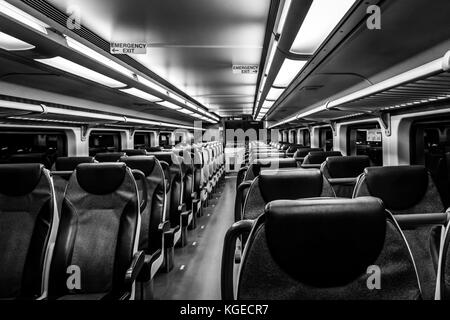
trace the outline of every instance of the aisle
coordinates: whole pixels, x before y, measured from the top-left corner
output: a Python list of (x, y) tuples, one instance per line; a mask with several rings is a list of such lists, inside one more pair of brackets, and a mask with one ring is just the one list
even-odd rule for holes
[(221, 298), (220, 291), (220, 276), (223, 241), (225, 234), (228, 229), (234, 222), (234, 212), (235, 188), (236, 176), (230, 176), (225, 178), (225, 184), (220, 189), (211, 202), (209, 207), (205, 209), (203, 217), (199, 219), (197, 229), (189, 232), (188, 243), (185, 248), (177, 248), (175, 251), (175, 265), (173, 270), (169, 274), (160, 273), (156, 276), (154, 284), (155, 298), (161, 300), (181, 300), (185, 299), (190, 300), (213, 300)]

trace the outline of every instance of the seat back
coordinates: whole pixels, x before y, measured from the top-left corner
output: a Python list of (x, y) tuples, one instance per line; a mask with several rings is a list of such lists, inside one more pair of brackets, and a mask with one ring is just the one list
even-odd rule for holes
[(112, 152), (110, 153), (97, 153), (95, 156), (95, 160), (101, 163), (110, 162), (115, 162), (119, 161), (120, 158), (126, 155), (124, 152)]
[(39, 297), (44, 293), (45, 285), (44, 271), (48, 262), (47, 247), (55, 239), (51, 229), (55, 230), (58, 222), (56, 211), (54, 205), (54, 193), (49, 172), (40, 164), (5, 164), (0, 166), (0, 299), (15, 299), (19, 298), (30, 299)]
[(262, 159), (254, 161), (249, 167), (244, 177), (244, 181), (254, 180), (260, 174), (261, 170), (265, 168), (276, 169), (293, 168), (297, 168), (297, 163), (294, 159), (276, 158), (272, 158), (268, 159)]
[(328, 151), (330, 152), (318, 151), (312, 151), (304, 158), (303, 165), (320, 165), (324, 162), (325, 162), (328, 157), (337, 157), (342, 156), (342, 153), (340, 152)]
[(370, 158), (367, 156), (350, 156), (348, 157), (328, 157), (325, 162), (321, 166), (321, 170), (323, 174), (331, 184), (335, 192), (337, 197), (351, 198), (353, 193), (357, 178), (363, 172), (366, 167), (370, 167)]
[[(239, 277), (237, 298), (245, 300), (289, 300), (293, 299), (316, 300), (361, 300), (421, 299), (421, 293), (413, 258), (401, 231), (391, 215), (385, 211), (382, 202), (375, 198), (368, 197), (357, 199), (317, 199), (294, 201), (277, 201), (269, 203), (264, 214), (257, 220), (249, 237), (242, 261)], [(376, 281), (377, 276), (382, 283)]]
[[(145, 208), (141, 213), (141, 224), (139, 240), (139, 250), (143, 250), (147, 254), (151, 254), (162, 248), (162, 238), (159, 229), (159, 225), (166, 220), (164, 207), (165, 209), (166, 192), (164, 172), (159, 160), (152, 156), (134, 156), (132, 157), (125, 157), (121, 159), (129, 168), (139, 170), (145, 174), (147, 187), (147, 204)], [(140, 199), (143, 195), (141, 181), (138, 185)]]
[[(388, 210), (396, 215), (413, 214), (441, 213), (445, 211), (437, 189), (430, 175), (424, 166), (397, 166), (387, 167), (374, 167), (366, 168), (357, 181), (353, 195), (354, 198), (368, 196), (372, 196), (380, 198)], [(433, 299), (435, 294), (436, 282), (437, 263), (439, 248), (439, 230), (443, 226), (433, 225), (425, 225), (411, 230), (404, 230), (405, 235), (410, 245), (417, 264), (423, 292), (424, 299)]]
[[(125, 274), (131, 263), (133, 256), (137, 249), (140, 220), (137, 186), (130, 169), (123, 163), (92, 163), (94, 164), (79, 164), (70, 179), (62, 205), (62, 213), (50, 271), (49, 294), (50, 298), (78, 295), (100, 295), (104, 298), (118, 299), (129, 290), (125, 283)], [(68, 278), (73, 271), (78, 269), (80, 286), (68, 286)]]
[(52, 165), (50, 160), (47, 154), (43, 153), (31, 153), (27, 154), (17, 154), (11, 155), (8, 161), (9, 163), (14, 164), (22, 164), (37, 163), (42, 164), (46, 167), (44, 168), (50, 169), (51, 165)]
[(183, 173), (181, 165), (181, 160), (179, 156), (172, 152), (159, 152), (155, 153), (149, 154), (155, 156), (159, 161), (168, 164), (169, 168), (168, 172), (169, 176), (167, 180), (170, 185), (169, 190), (169, 194), (166, 200), (166, 216), (170, 220), (170, 224), (172, 228), (176, 227), (180, 225), (180, 215), (178, 211), (178, 207), (182, 204), (183, 188)]
[(263, 170), (257, 178), (252, 183), (248, 191), (245, 201), (241, 219), (248, 219), (252, 220), (258, 218), (264, 211), (265, 205), (270, 202), (276, 200), (292, 200), (305, 198), (326, 197), (335, 197), (334, 191), (329, 183), (322, 175), (320, 170), (314, 169), (310, 170), (296, 169), (282, 169), (280, 170)]
[[(51, 171), (63, 172), (67, 172), (74, 171), (77, 166), (82, 163), (94, 163), (94, 157), (59, 157), (56, 161)], [(61, 207), (65, 192), (70, 176), (70, 174), (63, 175), (52, 175), (54, 186), (58, 213), (62, 212), (61, 211)]]

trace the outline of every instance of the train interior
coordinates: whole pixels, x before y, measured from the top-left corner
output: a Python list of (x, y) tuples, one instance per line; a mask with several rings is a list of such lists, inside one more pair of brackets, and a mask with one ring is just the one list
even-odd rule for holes
[(0, 0), (0, 300), (257, 300), (450, 300), (450, 25), (448, 0), (143, 0)]

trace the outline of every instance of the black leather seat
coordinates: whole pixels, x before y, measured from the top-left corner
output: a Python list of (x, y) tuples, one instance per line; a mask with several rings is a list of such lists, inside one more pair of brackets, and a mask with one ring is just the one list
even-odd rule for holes
[(278, 169), (289, 168), (297, 168), (297, 164), (295, 160), (290, 158), (273, 158), (269, 159), (263, 159), (257, 160), (250, 164), (246, 171), (243, 181), (249, 181), (255, 179), (260, 173), (262, 169), (275, 169), (280, 168)]
[[(289, 200), (275, 201), (268, 204), (264, 213), (257, 221), (241, 221), (230, 228), (225, 239), (222, 264), (222, 298), (227, 300), (235, 298), (245, 300), (407, 300), (421, 299), (421, 293), (413, 258), (401, 231), (391, 215), (387, 212), (379, 199), (368, 197), (357, 199), (329, 199)], [(233, 267), (234, 244), (239, 235), (251, 231), (242, 261), (238, 281), (237, 296), (234, 296)]]
[(320, 148), (308, 148), (304, 147), (306, 148), (300, 148), (294, 153), (293, 157), (299, 164), (300, 165), (302, 164), (306, 156), (311, 152), (319, 152), (324, 151)]
[(168, 218), (170, 222), (170, 231), (165, 232), (164, 243), (165, 248), (164, 253), (165, 253), (163, 269), (168, 272), (173, 268), (174, 248), (177, 243), (181, 241), (182, 227), (182, 216), (189, 213), (183, 212), (182, 199), (183, 185), (182, 180), (183, 178), (180, 158), (172, 152), (157, 152), (149, 154), (156, 157), (161, 163), (163, 167), (167, 184), (166, 197), (166, 210), (165, 214)]
[(95, 160), (101, 163), (110, 162), (115, 162), (119, 161), (120, 158), (126, 155), (124, 152), (111, 152), (109, 153), (97, 153), (95, 156)]
[(47, 281), (45, 274), (50, 258), (47, 249), (55, 240), (58, 217), (54, 205), (54, 195), (49, 172), (40, 164), (5, 164), (0, 166), (0, 300), (27, 299), (35, 299), (46, 294)]
[(322, 163), (325, 162), (328, 157), (338, 157), (343, 156), (341, 152), (330, 151), (326, 152), (322, 151), (311, 151), (304, 159), (303, 163), (302, 164), (302, 168), (316, 168), (320, 169)]
[[(131, 157), (125, 157), (121, 159), (129, 168), (139, 170), (144, 173), (146, 186), (147, 202), (145, 209), (141, 213), (141, 225), (139, 241), (139, 250), (145, 251), (145, 263), (138, 279), (140, 283), (140, 291), (139, 298), (146, 299), (153, 297), (152, 286), (151, 282), (158, 270), (162, 267), (164, 255), (163, 241), (164, 233), (170, 229), (170, 222), (166, 219), (164, 210), (166, 200), (164, 171), (159, 161), (153, 156), (133, 156)], [(140, 197), (143, 196), (141, 181), (138, 185), (140, 192)]]
[(59, 214), (61, 211), (61, 207), (67, 185), (72, 171), (74, 171), (77, 166), (82, 163), (94, 163), (94, 157), (59, 157), (56, 161), (52, 169), (52, 175), (54, 186), (57, 206)]
[(355, 156), (343, 157), (337, 156), (339, 157), (328, 157), (321, 167), (321, 171), (333, 187), (337, 197), (352, 198), (353, 191), (356, 183), (357, 177), (362, 174), (365, 168), (370, 166), (370, 158), (367, 156)]
[(143, 265), (145, 256), (143, 252), (137, 251), (140, 220), (140, 205), (138, 201), (138, 192), (135, 180), (131, 171), (124, 163), (92, 164), (79, 164), (70, 178), (62, 205), (61, 218), (50, 270), (49, 285), (49, 299), (74, 300), (129, 299), (134, 298), (133, 285)]
[(164, 149), (163, 148), (159, 146), (154, 146), (156, 147), (151, 147), (147, 148), (147, 151), (150, 152), (160, 152)]
[(147, 154), (146, 150), (142, 149), (126, 149), (121, 151), (127, 155), (125, 156), (138, 156), (145, 155)]
[[(387, 209), (395, 215), (407, 215), (441, 213), (445, 211), (437, 189), (426, 168), (422, 166), (394, 166), (392, 167), (376, 167), (366, 168), (356, 184), (353, 197), (372, 196), (382, 199)], [(439, 247), (439, 239), (442, 226), (427, 223), (423, 226), (416, 226), (413, 228), (403, 228), (407, 239), (411, 247), (412, 252), (416, 260), (423, 293), (425, 299), (433, 299), (435, 294), (435, 289)]]
[(276, 200), (293, 200), (306, 198), (327, 197), (335, 197), (335, 193), (326, 178), (321, 174), (320, 170), (314, 169), (306, 170), (298, 169), (262, 170), (258, 177), (253, 180), (247, 194), (243, 208), (242, 213), (236, 212), (235, 219), (237, 221), (244, 219), (257, 219), (264, 211), (265, 205), (270, 202)]

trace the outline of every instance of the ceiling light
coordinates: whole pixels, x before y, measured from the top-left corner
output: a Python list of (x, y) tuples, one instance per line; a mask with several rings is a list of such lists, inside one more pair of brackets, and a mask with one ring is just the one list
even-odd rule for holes
[(120, 89), (120, 91), (134, 96), (145, 100), (151, 102), (156, 102), (161, 100), (161, 99), (141, 90), (134, 88), (130, 88), (128, 89)]
[(297, 75), (303, 68), (306, 65), (307, 61), (301, 60), (295, 60), (285, 59), (279, 72), (273, 84), (274, 86), (279, 87), (287, 87), (294, 79)]
[(164, 102), (160, 102), (157, 104), (164, 106), (164, 107), (172, 109), (177, 110), (181, 109), (181, 107), (172, 103), (168, 101), (162, 101)]
[(53, 57), (55, 58), (43, 59), (34, 59), (36, 61), (61, 70), (75, 75), (98, 83), (112, 88), (117, 88), (126, 86), (125, 84), (113, 79), (73, 62), (61, 57)]
[(289, 10), (291, 2), (291, 0), (285, 0), (281, 14), (277, 29), (277, 33), (280, 34), (282, 34), (286, 20)]
[(310, 55), (314, 53), (342, 19), (344, 16), (355, 2), (355, 0), (313, 0), (312, 4), (292, 45), (291, 52), (299, 54), (306, 54)]
[(0, 48), (9, 51), (16, 51), (31, 50), (35, 48), (35, 46), (11, 36), (2, 32), (0, 32)]
[(268, 100), (274, 101), (278, 100), (278, 99), (284, 91), (284, 89), (280, 88), (276, 88), (272, 87), (269, 92), (266, 98)]
[(168, 95), (168, 90), (160, 85), (141, 76), (137, 75), (138, 81), (148, 87), (165, 95)]
[(86, 56), (102, 64), (107, 67), (116, 71), (130, 78), (134, 78), (134, 73), (127, 68), (114, 61), (110, 59), (104, 55), (92, 49), (78, 41), (70, 37), (66, 36), (66, 40), (69, 47)]
[(43, 33), (47, 34), (46, 28), (50, 26), (40, 21), (29, 14), (7, 2), (3, 0), (0, 0), (0, 14), (5, 15), (17, 21), (22, 24), (24, 24), (34, 29)]
[(193, 115), (193, 112), (189, 110), (185, 109), (181, 108), (183, 109), (177, 110), (180, 112), (191, 115), (192, 113)]

